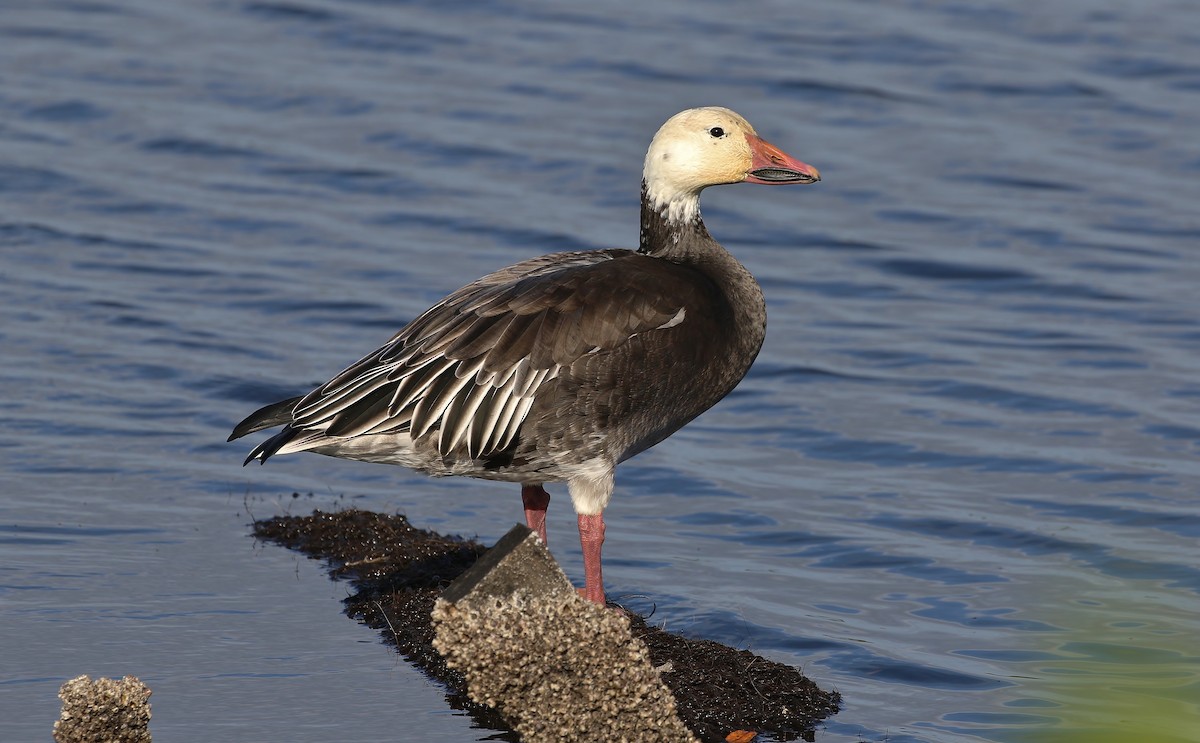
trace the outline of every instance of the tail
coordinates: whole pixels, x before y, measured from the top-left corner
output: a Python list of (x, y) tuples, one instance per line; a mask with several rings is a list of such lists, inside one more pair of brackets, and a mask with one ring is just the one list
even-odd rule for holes
[[(303, 397), (295, 397), (262, 407), (248, 416), (236, 426), (226, 441), (232, 441), (254, 432), (281, 425), (292, 423), (292, 411)], [(286, 444), (296, 438), (302, 432), (287, 425), (281, 432), (261, 443), (253, 449), (245, 461), (244, 465), (257, 459), (264, 462)]]

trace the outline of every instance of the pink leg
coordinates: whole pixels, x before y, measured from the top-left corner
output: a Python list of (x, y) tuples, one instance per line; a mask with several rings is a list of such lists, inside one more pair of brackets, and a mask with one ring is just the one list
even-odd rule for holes
[(546, 529), (546, 513), (550, 499), (549, 495), (540, 484), (522, 486), (522, 497), (527, 525), (532, 530), (536, 532), (544, 545), (548, 544)]
[(584, 561), (585, 585), (582, 594), (584, 598), (604, 606), (606, 602), (602, 578), (601, 561), (601, 550), (604, 539), (605, 527), (602, 513), (593, 515), (578, 515), (578, 525)]

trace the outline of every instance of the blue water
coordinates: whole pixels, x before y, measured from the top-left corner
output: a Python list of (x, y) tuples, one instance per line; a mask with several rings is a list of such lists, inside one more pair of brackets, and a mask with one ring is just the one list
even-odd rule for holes
[[(769, 339), (749, 378), (713, 412), (620, 469), (606, 545), (608, 591), (673, 630), (725, 641), (795, 665), (846, 700), (817, 740), (866, 741), (1200, 740), (1200, 728), (1200, 260), (1200, 6), (1188, 2), (770, 3), (686, 2), (480, 3), (19, 0), (0, 10), (0, 694), (0, 741), (49, 740), (60, 683), (76, 675), (138, 675), (153, 688), (155, 740), (485, 740), (490, 734), (446, 707), (440, 692), (339, 611), (346, 589), (296, 554), (248, 538), (251, 518), (348, 505), (407, 513), (416, 524), (493, 541), (521, 516), (516, 489), (502, 484), (427, 480), (403, 470), (301, 455), (242, 470), (246, 446), (223, 443), (232, 424), (260, 404), (307, 391), (380, 342), (443, 294), (496, 267), (551, 250), (635, 245), (640, 160), (657, 125), (683, 107), (724, 104), (746, 115), (767, 139), (822, 170), (823, 183), (803, 188), (724, 187), (704, 194), (708, 227), (759, 276), (769, 299)], [(550, 512), (551, 546), (572, 576), (582, 574), (571, 511), (560, 488)]]

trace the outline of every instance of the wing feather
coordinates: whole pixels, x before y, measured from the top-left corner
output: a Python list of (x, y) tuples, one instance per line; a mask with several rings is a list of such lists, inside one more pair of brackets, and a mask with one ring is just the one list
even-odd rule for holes
[(305, 398), (295, 407), (292, 424), (309, 429), (314, 422), (319, 424), (330, 421), (363, 398), (371, 396), (374, 391), (386, 386), (386, 380), (381, 373), (369, 373), (342, 386), (329, 395), (321, 398), (313, 404), (308, 401), (310, 396)]
[(510, 394), (497, 400), (498, 404), (494, 418), (488, 420), (476, 430), (472, 430), (472, 439), (478, 438), (480, 443), (476, 451), (485, 452), (501, 450), (500, 442), (505, 439), (510, 428), (514, 428), (513, 421), (517, 410), (523, 398)]
[(325, 430), (326, 435), (338, 437), (348, 437), (358, 435), (372, 429), (382, 422), (390, 418), (388, 411), (392, 391), (384, 387), (373, 389), (369, 394), (360, 397), (333, 416)]
[(505, 369), (518, 363), (530, 356), (543, 323), (543, 315), (512, 316), (511, 321), (494, 346), (485, 355), (484, 369), (491, 371)]
[(348, 437), (408, 429), (414, 441), (436, 429), (436, 448), (443, 457), (465, 449), (468, 458), (479, 458), (512, 446), (541, 389), (574, 364), (587, 355), (619, 348), (635, 335), (664, 327), (682, 308), (703, 304), (706, 278), (692, 269), (625, 251), (589, 251), (541, 257), (503, 269), (457, 291), (415, 319), (385, 344), (300, 400), (293, 412), (291, 424), (306, 445), (320, 437)]
[(475, 384), (470, 387), (461, 403), (450, 407), (446, 411), (441, 421), (438, 447), (440, 452), (449, 452), (455, 449), (471, 425), (478, 411), (486, 396), (494, 394), (495, 389), (488, 386)]
[(535, 400), (533, 395), (516, 398), (518, 402), (514, 410), (513, 415), (503, 430), (498, 432), (496, 449), (503, 452), (514, 440), (519, 430), (519, 423), (525, 419)]
[(483, 317), (496, 318), (491, 322), (483, 322), (477, 321), (446, 348), (445, 353), (449, 357), (461, 359), (473, 358), (481, 355), (498, 345), (507, 330), (516, 320), (515, 318), (492, 315)]
[(443, 373), (434, 378), (424, 396), (417, 404), (412, 417), (412, 434), (414, 438), (422, 436), (439, 423), (441, 418), (460, 392), (472, 385), (472, 380), (466, 377), (461, 378), (454, 374)]
[(394, 414), (407, 407), (421, 401), (438, 378), (444, 375), (456, 362), (439, 356), (429, 357), (429, 363), (424, 363), (414, 368), (412, 373), (398, 377), (390, 408)]

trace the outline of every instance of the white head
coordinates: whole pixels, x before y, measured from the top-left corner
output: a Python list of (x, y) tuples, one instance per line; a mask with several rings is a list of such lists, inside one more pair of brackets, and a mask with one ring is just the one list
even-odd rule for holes
[(670, 118), (659, 130), (652, 141), (646, 156), (643, 173), (648, 200), (668, 221), (678, 223), (694, 219), (698, 213), (699, 192), (709, 186), (743, 181), (773, 185), (789, 183), (811, 183), (821, 179), (817, 169), (791, 157), (759, 137), (750, 123), (733, 111), (719, 107), (705, 107), (686, 110)]

